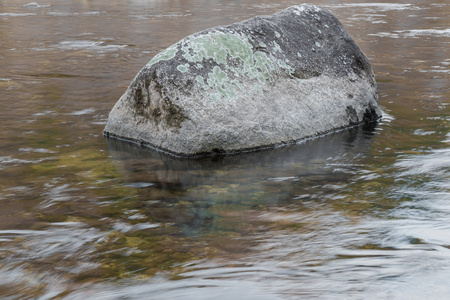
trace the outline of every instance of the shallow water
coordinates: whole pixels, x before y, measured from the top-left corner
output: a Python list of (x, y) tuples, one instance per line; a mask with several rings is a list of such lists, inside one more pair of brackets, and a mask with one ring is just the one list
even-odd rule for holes
[(379, 86), (380, 103), (385, 113), (383, 120), (375, 129), (355, 128), (282, 148), (234, 156), (187, 160), (177, 159), (116, 141), (103, 139), (102, 133), (109, 111), (135, 75), (157, 52), (190, 34), (212, 26), (228, 24), (257, 15), (272, 13), (299, 2), (291, 1), (160, 1), (42, 1), (30, 6), (26, 1), (0, 1), (0, 123), (2, 130), (0, 137), (0, 299), (246, 299), (448, 299), (450, 295), (450, 158), (449, 142), (450, 4), (446, 1), (414, 1), (403, 3), (312, 1), (329, 9), (338, 17), (372, 62)]

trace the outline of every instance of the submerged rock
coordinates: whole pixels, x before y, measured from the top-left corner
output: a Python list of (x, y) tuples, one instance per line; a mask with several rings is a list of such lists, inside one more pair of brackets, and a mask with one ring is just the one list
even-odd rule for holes
[(327, 10), (311, 5), (292, 6), (272, 16), (262, 16), (227, 26), (208, 29), (185, 38), (156, 55), (137, 75), (111, 112), (104, 132), (106, 136), (111, 136), (135, 142), (181, 156), (193, 156), (214, 153), (228, 153), (245, 151), (292, 142), (358, 124), (374, 122), (381, 117), (374, 76), (369, 61), (336, 18)]

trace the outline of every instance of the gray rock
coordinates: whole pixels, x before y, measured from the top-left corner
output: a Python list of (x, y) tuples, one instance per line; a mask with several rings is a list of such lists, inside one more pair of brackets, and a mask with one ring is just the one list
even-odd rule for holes
[(228, 26), (209, 29), (189, 36), (156, 55), (138, 74), (112, 110), (104, 131), (105, 135), (128, 140), (180, 156), (193, 156), (214, 153), (229, 153), (252, 150), (297, 141), (361, 123), (373, 122), (380, 118), (375, 80), (369, 61), (336, 18), (327, 10), (311, 5), (292, 6), (272, 16), (262, 16)]

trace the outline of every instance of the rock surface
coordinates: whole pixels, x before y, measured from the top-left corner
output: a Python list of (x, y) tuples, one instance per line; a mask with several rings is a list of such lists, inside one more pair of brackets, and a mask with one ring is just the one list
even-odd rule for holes
[(262, 16), (228, 26), (209, 29), (189, 36), (156, 55), (138, 74), (112, 110), (104, 131), (105, 135), (135, 142), (181, 156), (193, 156), (214, 153), (233, 153), (288, 143), (362, 123), (373, 122), (380, 118), (375, 80), (369, 61), (336, 18), (327, 10), (311, 5), (292, 6), (272, 16)]

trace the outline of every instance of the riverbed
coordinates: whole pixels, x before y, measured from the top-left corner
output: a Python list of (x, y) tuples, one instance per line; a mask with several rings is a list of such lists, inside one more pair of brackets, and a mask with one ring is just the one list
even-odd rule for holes
[(195, 159), (181, 159), (118, 141), (105, 139), (102, 134), (109, 112), (139, 70), (157, 53), (188, 35), (210, 27), (229, 24), (255, 16), (274, 13), (300, 2), (292, 1), (274, 1), (134, 0), (130, 1), (44, 0), (37, 2), (0, 0), (0, 184), (0, 299), (448, 299), (450, 295), (450, 135), (450, 4), (446, 0), (431, 1), (389, 2), (313, 0), (308, 2), (326, 7), (338, 18), (370, 60), (376, 77), (383, 118), (375, 128), (356, 127), (284, 147), (246, 154)]

